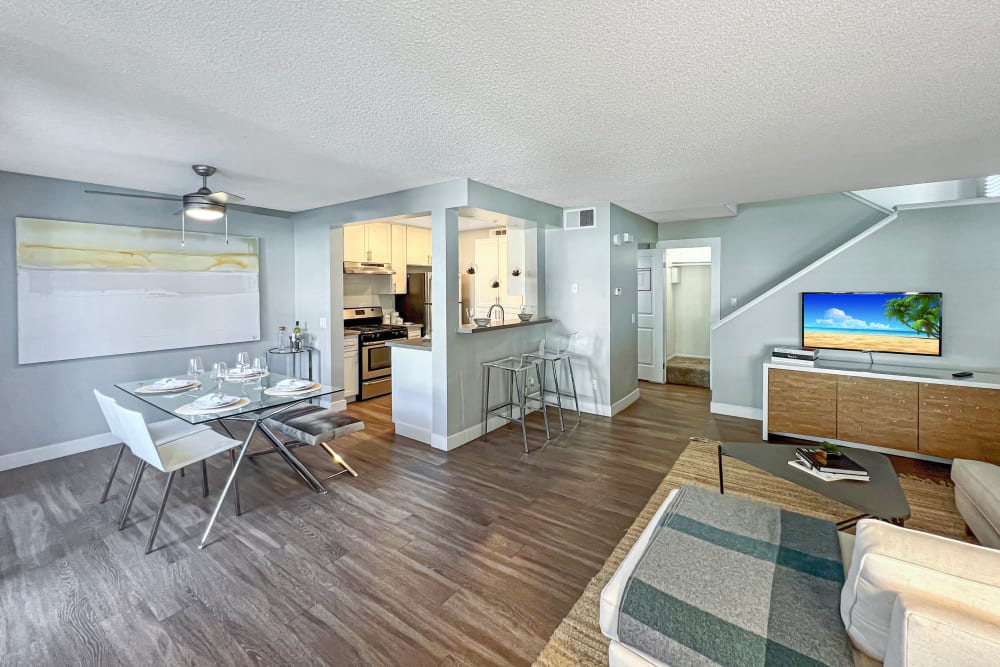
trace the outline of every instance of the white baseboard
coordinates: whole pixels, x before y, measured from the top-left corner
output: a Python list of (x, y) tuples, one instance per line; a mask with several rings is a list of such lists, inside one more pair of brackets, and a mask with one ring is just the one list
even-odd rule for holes
[[(480, 421), (480, 423), (465, 429), (457, 433), (444, 437), (436, 435), (432, 436), (430, 445), (435, 448), (446, 451), (450, 451), (475, 440), (482, 436), (482, 426)], [(487, 431), (492, 432), (504, 426), (508, 423), (505, 419), (495, 416), (489, 419), (487, 423)]]
[(640, 398), (640, 390), (637, 388), (622, 399), (616, 402), (610, 406), (610, 416), (614, 416), (628, 407)]
[(429, 429), (408, 424), (396, 421), (394, 424), (394, 429), (396, 433), (405, 437), (427, 444), (431, 444), (432, 440), (432, 431)]
[(8, 470), (68, 456), (121, 443), (121, 440), (109, 432), (92, 435), (12, 453), (0, 455), (0, 471)]
[(763, 419), (763, 410), (760, 408), (722, 403), (713, 401), (710, 405), (710, 412), (716, 414), (720, 414), (751, 419), (759, 421)]

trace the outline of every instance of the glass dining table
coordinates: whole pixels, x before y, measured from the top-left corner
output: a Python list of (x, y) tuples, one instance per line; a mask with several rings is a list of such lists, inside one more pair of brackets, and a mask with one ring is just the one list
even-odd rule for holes
[(227, 395), (241, 398), (232, 408), (220, 411), (190, 410), (190, 403), (217, 391), (216, 381), (203, 382), (194, 389), (165, 392), (152, 392), (147, 389), (161, 378), (115, 383), (117, 388), (142, 401), (190, 424), (201, 424), (216, 422), (230, 437), (234, 437), (225, 421), (238, 421), (250, 424), (250, 429), (244, 440), (229, 476), (203, 534), (199, 548), (204, 548), (212, 528), (230, 489), (234, 482), (253, 436), (259, 430), (274, 449), (309, 488), (318, 493), (326, 493), (326, 489), (306, 467), (290, 452), (288, 447), (266, 426), (265, 421), (310, 400), (340, 392), (344, 389), (320, 384), (309, 390), (296, 393), (277, 393), (275, 389), (279, 382), (291, 378), (272, 372), (261, 378), (233, 379), (222, 382), (222, 391)]

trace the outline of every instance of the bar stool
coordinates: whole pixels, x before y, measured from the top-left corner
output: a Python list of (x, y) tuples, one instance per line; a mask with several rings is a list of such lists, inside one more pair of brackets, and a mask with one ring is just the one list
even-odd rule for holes
[[(482, 419), (482, 440), (487, 441), (489, 417), (494, 414), (510, 422), (520, 422), (525, 453), (529, 452), (525, 420), (527, 415), (540, 409), (543, 413), (546, 433), (546, 440), (550, 439), (549, 426), (545, 401), (540, 399), (537, 407), (529, 410), (528, 405), (527, 386), (528, 372), (533, 370), (539, 383), (543, 382), (538, 363), (515, 357), (483, 362)], [(494, 369), (508, 375), (510, 383), (508, 401), (490, 408), (490, 389), (491, 373)], [(516, 419), (513, 412), (516, 405), (519, 413)], [(502, 410), (510, 409), (508, 415), (501, 414)], [(515, 391), (517, 395), (517, 403), (514, 400)]]
[[(522, 359), (531, 360), (541, 365), (541, 379), (538, 400), (551, 404), (545, 397), (544, 381), (546, 367), (550, 368), (555, 390), (555, 405), (558, 410), (561, 431), (565, 431), (562, 402), (563, 397), (573, 399), (579, 422), (583, 419), (580, 411), (572, 364), (572, 356), (575, 346), (577, 331), (567, 335), (566, 344), (557, 351), (546, 350), (546, 339), (541, 341), (538, 351), (523, 355)], [(572, 394), (565, 394), (561, 392), (559, 381), (561, 365), (565, 361), (571, 384)]]

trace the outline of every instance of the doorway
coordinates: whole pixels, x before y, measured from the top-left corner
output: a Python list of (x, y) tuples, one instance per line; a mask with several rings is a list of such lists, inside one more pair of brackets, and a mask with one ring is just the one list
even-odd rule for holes
[(721, 239), (716, 238), (661, 241), (656, 246), (657, 262), (662, 268), (662, 296), (658, 298), (662, 315), (659, 320), (653, 319), (655, 328), (652, 334), (661, 344), (659, 353), (664, 371), (661, 382), (711, 388), (711, 327), (720, 320), (721, 268)]

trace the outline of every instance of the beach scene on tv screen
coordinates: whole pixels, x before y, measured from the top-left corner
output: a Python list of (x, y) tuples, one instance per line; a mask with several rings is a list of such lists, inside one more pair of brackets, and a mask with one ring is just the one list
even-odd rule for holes
[(937, 294), (914, 294), (900, 293), (844, 294), (802, 293), (803, 321), (803, 347), (890, 352), (929, 355), (940, 355), (941, 321), (941, 297)]

